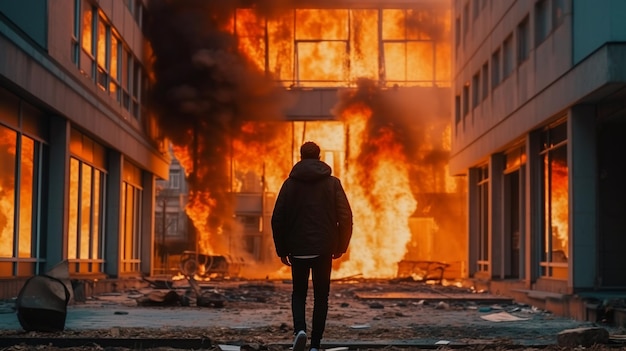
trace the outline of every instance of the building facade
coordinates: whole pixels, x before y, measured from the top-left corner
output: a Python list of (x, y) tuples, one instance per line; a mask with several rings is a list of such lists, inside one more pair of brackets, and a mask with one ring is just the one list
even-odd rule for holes
[(624, 213), (626, 189), (622, 181), (626, 160), (621, 153), (626, 125), (626, 65), (626, 27), (620, 17), (626, 10), (626, 3), (617, 1), (565, 0), (517, 0), (453, 0), (454, 35), (453, 52), (453, 105), (455, 109), (452, 136), (451, 173), (468, 175), (469, 276), (477, 281), (485, 282), (495, 291), (506, 292), (564, 315), (587, 319), (589, 303), (599, 294), (617, 297), (626, 290), (626, 276), (620, 271), (626, 262), (623, 252), (626, 244)]
[(76, 0), (56, 2), (35, 0), (0, 2), (0, 157), (2, 161), (0, 195), (2, 206), (0, 228), (0, 296), (14, 297), (27, 277), (45, 272), (63, 262), (68, 262), (70, 279), (87, 279), (97, 285), (110, 279), (135, 278), (152, 274), (155, 180), (168, 177), (169, 156), (157, 141), (158, 130), (148, 113), (144, 96), (148, 81), (143, 67), (145, 43), (141, 28), (144, 5), (141, 0), (109, 1)]

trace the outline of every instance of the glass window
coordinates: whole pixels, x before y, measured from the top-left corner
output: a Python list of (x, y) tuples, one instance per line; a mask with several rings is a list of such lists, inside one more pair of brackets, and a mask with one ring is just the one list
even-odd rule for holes
[(548, 34), (548, 0), (540, 0), (535, 3), (535, 46), (539, 45), (547, 38)]
[(529, 24), (529, 20), (528, 15), (518, 26), (517, 30), (518, 56), (518, 65), (522, 63), (528, 59), (529, 55), (530, 45)]
[(123, 182), (122, 198), (122, 226), (121, 241), (122, 245), (121, 270), (122, 273), (136, 273), (140, 272), (141, 254), (141, 190), (127, 182)]
[(180, 171), (176, 170), (175, 172), (174, 170), (170, 172), (170, 175), (169, 188), (174, 189), (179, 189), (180, 187), (180, 183), (181, 175)]
[(14, 218), (15, 214), (16, 166), (17, 154), (17, 132), (0, 125), (0, 217), (0, 257), (10, 258), (14, 256), (15, 242), (14, 234), (15, 232), (15, 223)]
[(564, 19), (565, 5), (565, 0), (552, 0), (552, 28), (554, 29), (561, 25), (562, 24)]
[(133, 110), (132, 112), (134, 117), (138, 119), (140, 116), (140, 109), (142, 82), (142, 69), (138, 60), (134, 60), (133, 83), (132, 96), (133, 94)]
[(489, 189), (488, 166), (485, 166), (478, 169), (478, 181), (477, 185), (478, 207), (478, 254), (477, 271), (488, 271), (489, 267), (489, 221), (488, 223), (489, 215)]
[(463, 33), (466, 37), (469, 31), (469, 14), (470, 12), (469, 7), (469, 3), (467, 3), (464, 5), (463, 12)]
[(482, 77), (481, 81), (482, 85), (482, 99), (484, 100), (488, 97), (489, 93), (489, 66), (488, 62), (485, 62), (482, 67)]
[(455, 21), (455, 44), (456, 48), (455, 53), (458, 54), (458, 49), (459, 49), (462, 38), (461, 37), (461, 18), (459, 17), (457, 17)]
[(94, 30), (95, 24), (94, 9), (87, 0), (83, 0), (81, 4), (82, 16), (82, 24), (81, 44), (80, 69), (83, 74), (89, 77), (93, 77), (95, 60), (94, 59)]
[(458, 95), (456, 95), (455, 98), (455, 119), (456, 123), (459, 123), (461, 120), (461, 97)]
[(81, 21), (81, 13), (80, 8), (81, 0), (74, 0), (74, 10), (73, 17), (74, 15), (73, 27), (72, 40), (71, 55), (72, 61), (75, 65), (79, 65), (80, 46), (80, 42), (79, 37), (80, 39)]
[(97, 37), (97, 53), (98, 77), (97, 81), (98, 85), (102, 90), (106, 90), (108, 87), (108, 64), (107, 60), (108, 54), (107, 40), (110, 29), (102, 16), (99, 16), (97, 28), (98, 28)]
[(130, 96), (132, 77), (132, 57), (130, 53), (125, 46), (122, 53), (122, 69), (121, 76), (122, 98), (122, 105), (128, 112), (131, 109), (130, 104)]
[(39, 168), (42, 144), (18, 132), (0, 125), (0, 259), (0, 277), (29, 276), (36, 273), (37, 257), (39, 253), (34, 246), (38, 241), (39, 235), (38, 226), (34, 224), (38, 219), (38, 191), (41, 184), (41, 180)]
[(382, 32), (385, 81), (391, 85), (405, 85), (432, 86), (436, 78), (435, 71), (435, 53), (437, 48), (433, 39), (433, 32), (423, 28), (432, 24), (426, 24), (429, 18), (436, 17), (424, 11), (385, 9), (383, 13), (383, 25)]
[(463, 88), (463, 96), (462, 100), (463, 112), (463, 116), (467, 116), (469, 113), (469, 101), (470, 97), (469, 90), (469, 83), (466, 83)]
[(473, 77), (472, 78), (472, 108), (476, 108), (478, 105), (480, 101), (480, 71), (476, 73), (475, 73)]
[(513, 41), (512, 35), (510, 35), (503, 41), (503, 78), (508, 78), (513, 72), (514, 64)]
[(115, 35), (111, 35), (110, 60), (110, 78), (109, 90), (112, 96), (118, 101), (120, 101), (120, 69), (120, 65), (119, 65), (121, 53), (120, 49), (121, 47), (121, 40)]
[(104, 175), (102, 171), (71, 156), (70, 163), (69, 211), (68, 228), (68, 259), (70, 263), (70, 273), (91, 273), (102, 272), (103, 257), (101, 243), (103, 236), (101, 232), (101, 224), (103, 208), (102, 203), (104, 188)]
[(32, 257), (33, 215), (34, 206), (35, 174), (35, 165), (36, 155), (35, 140), (22, 135), (21, 140), (20, 164), (19, 195), (19, 232), (18, 239), (19, 243), (18, 252), (18, 256), (26, 258)]
[(498, 49), (492, 54), (491, 65), (492, 89), (493, 89), (499, 85), (501, 80), (500, 75), (500, 50)]
[(569, 216), (568, 203), (568, 170), (567, 147), (567, 124), (563, 123), (553, 128), (547, 129), (542, 135), (543, 144), (541, 154), (542, 161), (543, 191), (543, 215), (544, 225), (542, 245), (543, 247), (541, 267), (543, 276), (563, 279), (567, 279), (567, 270), (569, 235), (568, 220)]

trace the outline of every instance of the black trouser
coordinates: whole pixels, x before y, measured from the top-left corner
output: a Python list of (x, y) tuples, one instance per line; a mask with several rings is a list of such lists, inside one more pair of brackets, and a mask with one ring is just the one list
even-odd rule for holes
[(332, 260), (331, 255), (321, 255), (314, 258), (291, 258), (292, 268), (292, 280), (293, 284), (292, 297), (292, 310), (294, 329), (296, 333), (300, 330), (306, 331), (306, 324), (305, 307), (308, 289), (309, 273), (312, 272), (312, 277), (314, 297), (314, 303), (311, 334), (311, 347), (319, 348), (324, 331), (328, 309), (328, 300), (330, 288), (330, 280), (332, 265)]

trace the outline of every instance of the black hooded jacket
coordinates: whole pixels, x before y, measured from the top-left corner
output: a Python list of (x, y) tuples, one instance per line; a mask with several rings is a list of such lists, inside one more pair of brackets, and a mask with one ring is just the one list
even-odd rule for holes
[(339, 179), (331, 175), (331, 167), (318, 159), (301, 159), (292, 169), (288, 178), (283, 184), (277, 197), (271, 222), (277, 255), (283, 257), (290, 255), (317, 255), (346, 253), (352, 234), (352, 211), (344, 190)]

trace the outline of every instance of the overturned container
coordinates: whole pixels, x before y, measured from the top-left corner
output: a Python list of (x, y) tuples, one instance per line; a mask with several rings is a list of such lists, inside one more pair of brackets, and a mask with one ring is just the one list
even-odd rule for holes
[(62, 280), (48, 275), (37, 275), (28, 279), (20, 291), (17, 298), (16, 304), (17, 316), (20, 324), (24, 330), (29, 331), (54, 332), (64, 330), (67, 312), (67, 306), (71, 296), (68, 289)]

